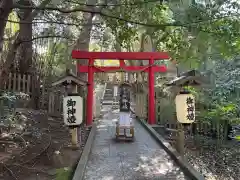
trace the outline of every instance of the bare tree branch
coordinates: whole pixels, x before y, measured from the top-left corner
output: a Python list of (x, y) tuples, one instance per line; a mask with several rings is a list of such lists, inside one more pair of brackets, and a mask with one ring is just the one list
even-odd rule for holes
[(119, 17), (114, 16), (109, 14), (104, 13), (95, 9), (96, 10), (89, 9), (88, 7), (82, 8), (67, 9), (63, 9), (55, 7), (47, 7), (41, 8), (41, 7), (23, 6), (15, 5), (14, 8), (30, 9), (43, 10), (57, 11), (61, 13), (65, 13), (82, 12), (94, 14), (98, 14), (98, 15), (110, 18), (115, 19), (129, 23), (143, 26), (152, 27), (162, 27), (173, 26), (186, 27), (193, 24), (197, 24), (205, 22), (209, 22), (225, 18), (230, 17), (237, 16), (239, 15), (234, 15), (234, 14), (226, 16), (213, 18), (209, 19), (201, 20), (193, 22), (185, 23), (177, 23), (179, 22), (174, 23), (156, 24), (151, 24), (143, 23), (126, 19)]
[(76, 1), (66, 0), (70, 3), (72, 3), (83, 6), (87, 6), (91, 7), (89, 6), (97, 7), (95, 6), (100, 7), (109, 7), (124, 6), (136, 6), (144, 4), (155, 3), (162, 3), (162, 1), (160, 0), (151, 0), (138, 2), (132, 3), (126, 3), (112, 4), (104, 3), (95, 5), (91, 5), (83, 3), (81, 3)]
[[(68, 13), (79, 12), (83, 12), (87, 13), (96, 14), (110, 18), (116, 19), (119, 20), (130, 23), (135, 24), (151, 27), (156, 27), (156, 25), (143, 23), (130, 20), (127, 20), (123, 18), (114, 16), (107, 14), (106, 14), (95, 9), (95, 10), (90, 9), (86, 6), (85, 8), (80, 7), (82, 8), (67, 9), (63, 9), (55, 7), (45, 7), (43, 8), (39, 7), (25, 6), (15, 5), (14, 8), (23, 9), (31, 9), (42, 10), (46, 10), (57, 11), (61, 13)], [(157, 25), (160, 26), (164, 27), (167, 26), (177, 26), (173, 24), (166, 24), (164, 25)]]
[(59, 24), (63, 25), (76, 26), (89, 26), (94, 25), (98, 26), (96, 25), (101, 25), (101, 23), (93, 23), (92, 24), (84, 23), (86, 24), (82, 23), (84, 24), (78, 23), (80, 24), (72, 23), (59, 22), (53, 21), (32, 21), (34, 22), (28, 21), (20, 21), (22, 22), (11, 20), (5, 20), (5, 21), (13, 23), (22, 24), (42, 24), (40, 23), (45, 24)]
[[(19, 45), (26, 42), (34, 41), (39, 39), (54, 38), (59, 38), (71, 40), (70, 38), (65, 36), (59, 35), (48, 35), (44, 36), (40, 36), (34, 37), (32, 39), (28, 40), (22, 40), (18, 42), (18, 46)], [(12, 38), (4, 38), (5, 41), (9, 41), (13, 40), (14, 37), (17, 37), (15, 36), (11, 37)]]

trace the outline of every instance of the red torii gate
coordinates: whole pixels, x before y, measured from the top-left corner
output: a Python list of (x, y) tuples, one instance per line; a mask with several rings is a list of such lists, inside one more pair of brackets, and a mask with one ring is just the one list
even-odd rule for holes
[[(72, 53), (72, 59), (88, 59), (88, 66), (83, 66), (78, 64), (78, 71), (82, 73), (88, 73), (88, 83), (87, 106), (87, 125), (91, 125), (93, 118), (93, 106), (94, 74), (95, 72), (99, 72), (126, 71), (141, 71), (148, 72), (149, 89), (148, 98), (148, 124), (155, 124), (155, 103), (154, 80), (154, 72), (164, 72), (168, 71), (165, 65), (158, 66), (153, 64), (155, 60), (165, 60), (170, 58), (167, 52), (162, 52), (92, 52), (73, 50)], [(94, 66), (94, 59), (115, 59), (120, 61), (120, 67), (104, 67)], [(126, 66), (124, 60), (148, 60), (150, 63), (146, 66)]]

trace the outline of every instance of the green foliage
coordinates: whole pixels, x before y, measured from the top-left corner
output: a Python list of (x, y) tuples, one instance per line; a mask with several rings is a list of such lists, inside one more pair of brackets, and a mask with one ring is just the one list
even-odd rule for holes
[[(193, 3), (190, 1), (169, 1), (164, 3), (160, 2), (149, 3), (145, 3), (134, 6), (127, 5), (123, 7), (115, 6), (109, 8), (108, 10), (109, 14), (120, 18), (116, 20), (108, 17), (104, 17), (106, 25), (111, 28), (113, 34), (122, 46), (129, 50), (128, 46), (132, 43), (133, 47), (139, 39), (139, 34), (145, 33), (151, 36), (153, 43), (154, 49), (158, 51), (166, 51), (170, 53), (172, 58), (187, 68), (200, 68), (209, 56), (210, 57), (214, 54), (218, 54), (226, 58), (232, 58), (240, 49), (240, 40), (239, 36), (240, 24), (240, 20), (236, 13), (239, 8), (239, 4), (232, 1), (211, 2), (213, 3), (209, 5), (205, 4)], [(136, 0), (131, 3), (143, 2), (140, 0)], [(123, 0), (122, 3), (128, 3), (128, 1)], [(151, 26), (142, 26), (142, 24), (147, 24)]]
[[(119, 7), (118, 6), (110, 8), (109, 13), (110, 13), (114, 16), (118, 17), (122, 17), (118, 20), (106, 17), (105, 21), (108, 27), (110, 27), (113, 33), (116, 37), (116, 38), (122, 46), (127, 46), (131, 42), (135, 40), (139, 39), (138, 34), (139, 31), (146, 30), (152, 33), (162, 28), (158, 27), (154, 28), (149, 28), (145, 27), (144, 29), (139, 24), (143, 23), (151, 24), (155, 24), (168, 23), (173, 22), (170, 9), (165, 5), (161, 4), (157, 2), (158, 3), (146, 3), (140, 4), (134, 7), (130, 5), (129, 6)], [(124, 19), (130, 22), (129, 23), (122, 20), (120, 19)], [(136, 23), (130, 23), (132, 22), (130, 21), (138, 22), (140, 23), (138, 24)], [(141, 1), (138, 0), (134, 1), (136, 2), (136, 3)], [(135, 2), (130, 2), (133, 3)]]
[(13, 93), (9, 92), (5, 92), (1, 94), (0, 99), (1, 100), (6, 101), (12, 104), (14, 104), (16, 100), (16, 97)]
[(66, 69), (67, 65), (72, 63), (72, 60), (70, 54), (70, 50), (67, 41), (63, 41), (60, 39), (49, 39), (45, 41), (44, 41), (37, 47), (38, 49), (38, 53), (37, 55), (39, 59), (39, 65), (40, 63), (42, 68), (41, 70), (43, 74), (47, 77), (58, 77), (64, 73)]
[(72, 172), (72, 170), (68, 168), (59, 168), (61, 169), (57, 169), (56, 172), (56, 176), (55, 180), (70, 180)]
[(213, 75), (215, 80), (215, 84), (208, 88), (204, 88), (203, 91), (197, 91), (198, 97), (199, 97), (198, 102), (205, 105), (205, 110), (201, 109), (201, 114), (200, 119), (210, 121), (208, 122), (215, 121), (226, 121), (232, 124), (236, 124), (240, 123), (240, 108), (239, 104), (240, 100), (239, 92), (240, 86), (240, 73), (239, 58), (236, 58), (230, 61), (222, 60), (217, 60), (213, 69), (211, 69)]
[(212, 70), (214, 78), (215, 78), (215, 86), (210, 89), (206, 89), (205, 93), (208, 97), (206, 98), (211, 98), (211, 100), (215, 103), (220, 103), (233, 102), (237, 103), (239, 101), (240, 77), (240, 73), (239, 58), (235, 58), (235, 59), (230, 61), (218, 60), (219, 61), (215, 63), (215, 66), (213, 70)]
[(237, 114), (237, 105), (235, 104), (230, 103), (228, 104), (223, 104), (217, 105), (213, 108), (208, 111), (204, 117), (210, 121), (214, 120), (215, 121), (224, 121), (226, 120), (230, 122), (237, 120), (236, 118)]
[[(8, 22), (7, 23), (5, 29), (5, 36), (10, 37), (14, 35), (19, 29), (19, 25), (18, 23)], [(19, 20), (16, 13), (15, 12), (11, 12), (9, 15), (8, 20), (18, 22)]]
[(30, 96), (24, 93), (20, 93), (6, 92), (2, 92), (4, 93), (0, 94), (0, 123), (4, 124), (2, 125), (11, 126), (16, 120), (15, 113), (16, 107), (18, 103), (24, 101), (24, 102), (28, 101), (29, 97)]
[[(12, 22), (9, 22), (7, 22), (4, 32), (4, 38), (6, 38), (6, 40), (3, 44), (3, 51), (6, 52), (8, 51), (12, 42), (15, 38), (16, 35), (19, 30), (19, 24), (17, 23), (13, 23), (16, 22), (20, 21), (19, 20), (16, 13), (15, 12), (11, 12), (8, 17), (8, 20)], [(13, 22), (11, 21), (15, 21)]]

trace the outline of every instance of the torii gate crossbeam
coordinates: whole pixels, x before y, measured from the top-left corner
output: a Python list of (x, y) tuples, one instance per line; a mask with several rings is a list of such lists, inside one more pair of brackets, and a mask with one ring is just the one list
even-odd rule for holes
[[(78, 71), (84, 73), (88, 73), (88, 79), (87, 110), (87, 125), (91, 125), (93, 118), (93, 101), (94, 79), (94, 73), (101, 72), (124, 71), (141, 71), (148, 72), (149, 91), (148, 94), (148, 124), (156, 124), (155, 117), (155, 103), (154, 80), (154, 72), (166, 72), (167, 70), (165, 65), (158, 66), (153, 64), (155, 60), (165, 60), (170, 58), (167, 52), (162, 52), (92, 52), (73, 50), (72, 53), (72, 59), (88, 59), (88, 65), (86, 66), (78, 65)], [(100, 67), (94, 66), (94, 59), (113, 59), (120, 60), (120, 67)], [(123, 60), (148, 60), (149, 64), (146, 66), (126, 66)]]

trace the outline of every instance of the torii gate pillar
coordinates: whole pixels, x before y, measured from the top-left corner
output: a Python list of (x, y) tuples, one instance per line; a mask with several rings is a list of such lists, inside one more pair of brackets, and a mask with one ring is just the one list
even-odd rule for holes
[(154, 59), (150, 58), (152, 59), (149, 59), (149, 66), (148, 71), (149, 71), (148, 75), (149, 85), (148, 102), (148, 123), (150, 124), (154, 124), (156, 123), (155, 116), (155, 95), (154, 84), (155, 86), (154, 77), (154, 73), (152, 68), (154, 64)]

